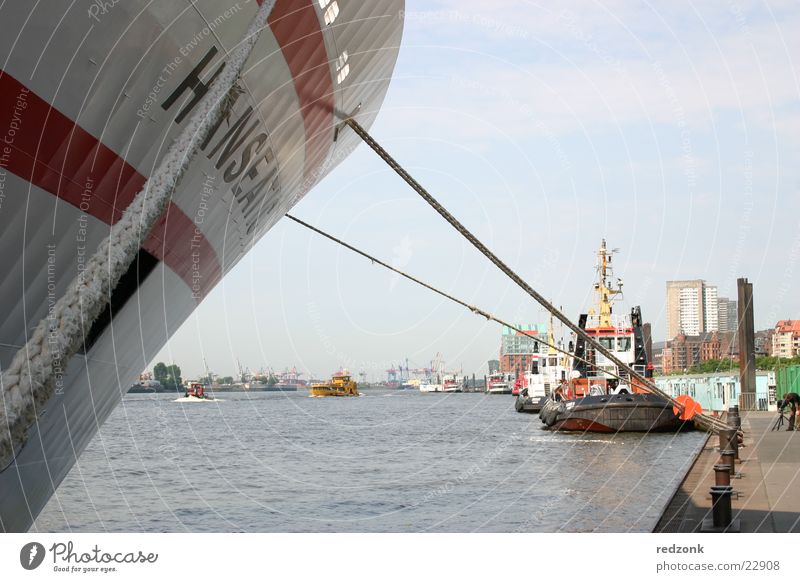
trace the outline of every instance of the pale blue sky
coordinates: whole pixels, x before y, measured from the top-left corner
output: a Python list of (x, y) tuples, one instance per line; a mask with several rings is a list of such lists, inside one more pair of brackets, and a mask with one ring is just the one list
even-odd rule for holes
[[(621, 310), (640, 303), (659, 340), (665, 335), (665, 280), (701, 277), (719, 286), (720, 296), (735, 296), (735, 278), (746, 275), (754, 283), (756, 327), (764, 329), (780, 318), (800, 318), (797, 284), (800, 279), (800, 80), (798, 73), (800, 10), (795, 2), (730, 2), (652, 3), (627, 1), (540, 3), (516, 1), (445, 0), (408, 3), (402, 48), (387, 99), (371, 133), (436, 196), (503, 259), (574, 318), (590, 305), (595, 252), (601, 238), (621, 250), (615, 265), (627, 288)], [(236, 357), (252, 370), (293, 366), (323, 377), (341, 365), (383, 380), (383, 370), (404, 358), (421, 367), (440, 351), (449, 367), (480, 374), (499, 350), (500, 328), (284, 220), (268, 233), (201, 305), (156, 359), (179, 363), (187, 377), (202, 373), (201, 352), (214, 373), (234, 373)], [(361, 146), (294, 209), (292, 213), (503, 318), (521, 322), (545, 320), (538, 307), (465, 242), (365, 146)]]

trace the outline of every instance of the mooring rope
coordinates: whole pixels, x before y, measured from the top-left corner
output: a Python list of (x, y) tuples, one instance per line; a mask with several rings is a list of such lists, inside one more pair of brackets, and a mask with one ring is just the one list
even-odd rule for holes
[[(421, 185), (351, 116), (343, 120), (367, 145), (452, 226), (507, 276), (568, 328), (616, 365), (619, 370), (624, 371), (650, 391), (669, 400), (674, 406), (683, 411), (685, 406), (661, 390), (653, 383), (622, 361), (583, 330), (535, 290), (491, 251), (445, 208)], [(696, 414), (694, 418), (696, 424), (708, 430), (717, 431), (728, 427), (716, 419), (705, 414)]]
[[(394, 272), (411, 281), (420, 285), (445, 298), (466, 308), (475, 314), (505, 326), (536, 341), (544, 346), (551, 348), (558, 352), (590, 365), (594, 365), (591, 361), (574, 355), (560, 347), (533, 335), (528, 330), (523, 330), (512, 324), (507, 322), (480, 308), (451, 295), (444, 291), (401, 270), (396, 268), (332, 235), (313, 226), (289, 214), (285, 214), (287, 218), (324, 237), (360, 255), (374, 263)], [(619, 380), (625, 380), (621, 375), (608, 371), (603, 371)]]
[(27, 343), (18, 350), (7, 369), (0, 375), (0, 393), (3, 405), (0, 409), (0, 468), (5, 468), (25, 441), (28, 430), (38, 418), (37, 407), (43, 405), (52, 396), (57, 366), (65, 366), (84, 344), (84, 331), (88, 331), (106, 305), (122, 274), (126, 272), (137, 256), (143, 239), (162, 215), (200, 145), (230, 106), (229, 94), (235, 86), (247, 59), (265, 27), (276, 0), (268, 0), (261, 5), (249, 26), (245, 37), (232, 53), (227, 65), (216, 79), (177, 139), (170, 147), (153, 173), (92, 256), (87, 260), (85, 270), (72, 280), (64, 294), (55, 304), (50, 313), (38, 323)]

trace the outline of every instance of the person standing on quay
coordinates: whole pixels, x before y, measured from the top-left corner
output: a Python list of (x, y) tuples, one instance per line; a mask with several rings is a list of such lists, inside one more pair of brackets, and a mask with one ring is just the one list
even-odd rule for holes
[(800, 405), (800, 396), (796, 393), (790, 392), (785, 394), (783, 400), (778, 401), (777, 405), (780, 412), (783, 413), (784, 408), (791, 405), (791, 413), (789, 419), (789, 425), (787, 430), (791, 431), (795, 429), (795, 425), (797, 410)]

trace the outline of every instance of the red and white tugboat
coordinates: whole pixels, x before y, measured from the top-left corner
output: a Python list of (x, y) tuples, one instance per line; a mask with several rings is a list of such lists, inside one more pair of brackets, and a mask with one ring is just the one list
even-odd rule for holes
[[(574, 346), (573, 368), (568, 387), (555, 391), (540, 411), (540, 418), (551, 430), (605, 432), (628, 432), (673, 431), (683, 424), (670, 401), (651, 393), (625, 370), (621, 370), (612, 362), (579, 337)], [(603, 239), (598, 254), (598, 280), (595, 286), (597, 305), (587, 314), (581, 314), (578, 325), (591, 337), (642, 376), (652, 377), (652, 366), (645, 347), (641, 310), (637, 305), (628, 315), (618, 318), (613, 315), (613, 297), (622, 293), (622, 281), (618, 279), (614, 284), (611, 265), (612, 255)]]
[(215, 398), (205, 393), (205, 389), (202, 383), (196, 382), (189, 382), (185, 388), (184, 396), (176, 399), (175, 402), (198, 402), (215, 401)]
[[(519, 375), (515, 384), (518, 389), (515, 405), (516, 412), (535, 414), (540, 412), (550, 396), (562, 383), (566, 383), (571, 371), (571, 358), (567, 355), (560, 354), (556, 347), (556, 341), (551, 317), (548, 333), (548, 341), (549, 347), (542, 347), (539, 354), (533, 354), (529, 370)], [(563, 349), (559, 340), (559, 349)]]

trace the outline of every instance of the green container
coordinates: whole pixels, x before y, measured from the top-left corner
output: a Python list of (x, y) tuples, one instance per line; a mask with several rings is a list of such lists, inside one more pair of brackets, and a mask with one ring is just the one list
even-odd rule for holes
[(794, 365), (778, 368), (776, 371), (776, 394), (777, 398), (782, 398), (787, 392), (792, 392), (800, 394), (800, 365)]

